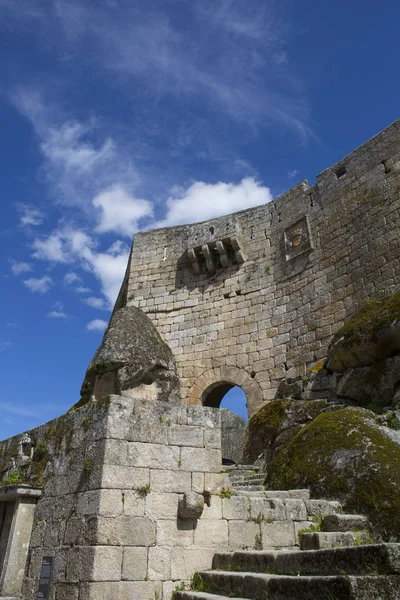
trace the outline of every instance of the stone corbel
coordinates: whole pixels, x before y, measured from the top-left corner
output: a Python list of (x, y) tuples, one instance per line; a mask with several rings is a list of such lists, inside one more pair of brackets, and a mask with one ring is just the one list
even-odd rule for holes
[(198, 258), (194, 249), (190, 248), (188, 252), (189, 261), (191, 262), (193, 271), (196, 275), (200, 274), (200, 266), (198, 260)]
[(229, 258), (227, 254), (227, 250), (223, 242), (221, 241), (217, 241), (216, 244), (216, 249), (220, 257), (221, 264), (224, 268), (229, 267), (231, 263)]
[(235, 252), (235, 254), (236, 260), (238, 264), (242, 264), (247, 260), (247, 256), (242, 245), (238, 237), (232, 237), (231, 240), (232, 246)]
[(211, 273), (215, 272), (216, 268), (215, 262), (210, 248), (207, 244), (206, 244), (202, 246), (202, 252), (206, 263), (206, 267), (208, 272)]

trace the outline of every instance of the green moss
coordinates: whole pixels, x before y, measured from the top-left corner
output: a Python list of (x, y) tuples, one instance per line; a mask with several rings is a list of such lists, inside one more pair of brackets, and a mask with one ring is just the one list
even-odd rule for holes
[(49, 425), (45, 433), (45, 439), (49, 442), (53, 442), (55, 450), (58, 451), (60, 450), (64, 441), (66, 446), (66, 447), (70, 446), (72, 441), (73, 433), (72, 427), (67, 418), (64, 416), (49, 424)]
[(90, 402), (90, 401), (91, 400), (86, 397), (82, 397), (79, 401), (72, 406), (68, 411), (69, 413), (72, 412), (76, 412), (74, 411), (84, 406)]
[(201, 574), (199, 573), (195, 573), (192, 578), (191, 581), (190, 587), (192, 591), (196, 591), (200, 592), (211, 593), (211, 589), (209, 586), (204, 580)]
[(150, 484), (147, 484), (136, 489), (136, 491), (140, 497), (144, 498), (145, 497), (150, 493), (151, 489)]
[(283, 399), (272, 401), (252, 416), (249, 421), (246, 433), (245, 448), (245, 453), (246, 459), (252, 462), (257, 458), (268, 444), (275, 439), (277, 433), (281, 423), (285, 416), (286, 409), (292, 401)]
[(285, 489), (309, 487), (314, 496), (340, 499), (347, 510), (366, 514), (377, 532), (387, 539), (393, 536), (400, 539), (400, 447), (387, 438), (377, 427), (374, 413), (362, 409), (346, 408), (338, 411), (321, 414), (297, 434), (269, 465), (266, 482), (270, 488)]
[(220, 497), (223, 498), (231, 498), (232, 494), (232, 490), (229, 488), (222, 488), (219, 494)]
[(344, 337), (346, 345), (351, 345), (356, 343), (367, 337), (374, 339), (378, 330), (385, 327), (389, 327), (393, 322), (400, 319), (400, 292), (395, 292), (392, 295), (377, 299), (371, 299), (365, 302), (364, 304), (342, 328), (333, 337), (332, 344), (335, 344), (340, 338)]
[(30, 466), (30, 483), (36, 486), (42, 486), (44, 482), (43, 478), (45, 469), (50, 457), (48, 446), (46, 440), (40, 440), (36, 446), (33, 453), (32, 462)]
[(25, 478), (24, 473), (20, 470), (15, 470), (7, 477), (2, 481), (2, 486), (7, 486), (20, 485), (25, 483)]
[(94, 467), (94, 461), (92, 458), (88, 458), (85, 460), (84, 467), (84, 471), (88, 474), (89, 474), (93, 471)]
[(88, 416), (85, 416), (82, 421), (82, 426), (85, 432), (87, 432), (89, 429), (91, 425), (91, 422)]

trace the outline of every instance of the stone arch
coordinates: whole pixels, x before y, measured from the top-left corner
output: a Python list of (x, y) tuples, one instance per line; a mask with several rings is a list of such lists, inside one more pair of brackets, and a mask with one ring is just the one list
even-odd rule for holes
[(235, 386), (240, 386), (245, 393), (247, 398), (247, 407), (249, 418), (265, 404), (260, 386), (244, 369), (233, 367), (224, 366), (205, 371), (202, 375), (197, 378), (190, 389), (188, 394), (187, 401), (190, 404), (211, 406), (218, 407), (223, 397), (229, 389)]

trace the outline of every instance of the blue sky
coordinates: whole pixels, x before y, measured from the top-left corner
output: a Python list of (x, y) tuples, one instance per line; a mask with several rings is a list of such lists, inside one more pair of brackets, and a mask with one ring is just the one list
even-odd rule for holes
[(140, 229), (204, 219), (267, 202), (304, 178), (313, 183), (317, 174), (399, 117), (398, 36), (400, 5), (393, 0), (379, 6), (370, 0), (319, 2), (308, 0), (96, 0), (2, 0), (0, 4), (0, 129), (1, 133), (0, 310), (0, 440), (63, 413), (79, 399), (79, 389), (88, 363), (100, 341), (124, 271), (132, 236)]

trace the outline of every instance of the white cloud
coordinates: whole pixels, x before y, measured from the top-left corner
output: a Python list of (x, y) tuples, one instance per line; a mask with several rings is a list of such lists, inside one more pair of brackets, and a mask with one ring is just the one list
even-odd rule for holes
[(53, 310), (48, 313), (46, 317), (53, 319), (66, 319), (70, 316), (65, 312), (64, 306), (62, 302), (56, 302), (54, 305)]
[(50, 288), (53, 283), (52, 279), (48, 276), (45, 276), (41, 278), (31, 278), (27, 280), (24, 280), (24, 284), (33, 292), (44, 294), (48, 292)]
[(20, 224), (23, 226), (38, 226), (42, 224), (44, 220), (44, 216), (42, 212), (34, 206), (26, 204), (21, 203), (17, 205), (17, 209), (20, 213)]
[(36, 133), (44, 160), (42, 171), (56, 203), (78, 206), (87, 213), (92, 199), (107, 190), (120, 186), (127, 189), (133, 189), (139, 181), (139, 176), (128, 152), (117, 144), (114, 139), (104, 132), (99, 121), (92, 119), (88, 121), (80, 121), (69, 118), (55, 105), (45, 101), (43, 91), (21, 87), (14, 92), (12, 100), (17, 109), (30, 121)]
[(64, 279), (64, 283), (69, 286), (80, 284), (82, 283), (82, 279), (76, 273), (72, 272), (69, 272), (65, 274)]
[(17, 275), (31, 271), (32, 271), (32, 267), (29, 263), (25, 262), (18, 262), (12, 259), (10, 261), (11, 265), (11, 269), (14, 274)]
[(147, 200), (136, 198), (128, 193), (122, 186), (116, 185), (102, 192), (93, 199), (93, 205), (101, 211), (99, 223), (96, 228), (97, 232), (102, 233), (111, 231), (131, 237), (139, 228), (138, 222), (144, 218), (153, 216), (153, 205)]
[(116, 242), (105, 252), (97, 252), (95, 241), (84, 231), (65, 226), (52, 232), (48, 238), (34, 240), (33, 245), (35, 258), (58, 263), (78, 263), (84, 269), (93, 273), (100, 282), (102, 291), (106, 297), (110, 307), (115, 301), (125, 272), (129, 254), (129, 248), (121, 241)]
[(65, 312), (61, 311), (54, 310), (54, 311), (49, 312), (47, 315), (48, 318), (55, 319), (67, 319), (68, 317), (68, 316)]
[(87, 331), (93, 332), (104, 331), (108, 325), (109, 324), (105, 321), (100, 319), (96, 319), (89, 322), (88, 322), (86, 327)]
[(79, 286), (75, 288), (76, 293), (80, 295), (88, 294), (88, 293), (92, 292), (92, 289), (88, 287), (83, 286)]
[(84, 303), (88, 305), (93, 308), (100, 309), (106, 309), (106, 311), (108, 307), (104, 304), (106, 304), (103, 298), (93, 297), (89, 297), (84, 299)]
[(294, 179), (298, 174), (299, 173), (297, 169), (290, 170), (287, 174), (288, 179)]
[(269, 188), (263, 186), (252, 177), (247, 177), (237, 184), (220, 182), (213, 184), (202, 182), (196, 182), (186, 189), (175, 189), (173, 195), (168, 198), (166, 217), (154, 224), (157, 228), (206, 220), (264, 204), (272, 200), (272, 196)]

